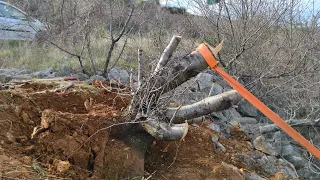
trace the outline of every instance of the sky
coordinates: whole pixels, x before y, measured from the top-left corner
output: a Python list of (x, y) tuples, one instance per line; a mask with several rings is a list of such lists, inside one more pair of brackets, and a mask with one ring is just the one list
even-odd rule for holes
[[(160, 4), (164, 6), (166, 5), (167, 6), (182, 7), (186, 8), (189, 13), (196, 14), (201, 14), (201, 12), (195, 8), (193, 7), (196, 7), (195, 1), (202, 1), (206, 2), (208, 0), (160, 0)], [(314, 5), (314, 10), (315, 14), (320, 11), (320, 0), (300, 0), (300, 5), (307, 8), (304, 8), (302, 9), (306, 9), (303, 13), (306, 18), (311, 17), (312, 17), (313, 11), (313, 3)], [(211, 8), (215, 8), (213, 7), (218, 5), (211, 5)], [(231, 1), (229, 0), (228, 0), (226, 1)]]

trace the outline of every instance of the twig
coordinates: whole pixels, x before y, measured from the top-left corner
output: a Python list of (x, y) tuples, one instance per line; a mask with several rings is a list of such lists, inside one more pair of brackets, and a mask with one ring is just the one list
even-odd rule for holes
[(173, 115), (171, 119), (170, 118), (169, 126), (171, 126), (172, 122), (174, 119), (177, 113), (180, 109), (182, 106), (181, 104), (176, 110)]
[(142, 54), (143, 50), (139, 48), (138, 51), (138, 68), (139, 66), (138, 71), (138, 86), (137, 90), (139, 90), (142, 84), (142, 79), (143, 75), (142, 64), (143, 63)]

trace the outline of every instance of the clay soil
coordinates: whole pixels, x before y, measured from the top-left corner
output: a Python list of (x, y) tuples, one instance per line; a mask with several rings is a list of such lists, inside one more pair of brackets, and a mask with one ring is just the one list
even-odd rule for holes
[[(119, 89), (112, 89), (105, 84), (108, 90), (99, 86), (91, 87), (77, 86), (69, 90), (57, 93), (51, 91), (61, 85), (54, 82), (31, 82), (18, 85), (13, 89), (0, 91), (0, 179), (41, 179), (45, 178), (54, 179), (139, 179), (143, 177), (134, 177), (133, 174), (144, 171), (146, 179), (223, 179), (238, 180), (244, 177), (222, 166), (222, 162), (236, 164), (232, 158), (234, 154), (244, 153), (253, 150), (244, 134), (240, 131), (235, 130), (231, 139), (227, 139), (220, 137), (219, 142), (226, 147), (226, 153), (216, 148), (210, 140), (214, 133), (206, 127), (208, 122), (190, 126), (189, 132), (183, 141), (171, 142), (154, 141), (147, 151), (144, 157), (138, 156), (134, 149), (112, 135), (119, 127), (117, 123), (123, 122), (123, 115), (130, 100), (129, 96), (119, 95)], [(70, 163), (70, 167), (62, 168), (58, 166), (64, 163)], [(126, 90), (120, 93), (125, 94)]]

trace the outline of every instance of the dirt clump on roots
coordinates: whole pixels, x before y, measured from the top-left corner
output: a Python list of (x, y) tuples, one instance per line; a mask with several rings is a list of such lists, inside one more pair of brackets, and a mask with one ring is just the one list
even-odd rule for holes
[[(114, 135), (119, 131), (123, 131), (120, 125), (115, 125), (124, 121), (123, 115), (130, 101), (129, 91), (126, 95), (123, 91), (119, 94), (119, 89), (112, 89), (107, 83), (103, 86), (96, 85), (89, 88), (80, 84), (68, 90), (57, 93), (52, 91), (61, 85), (56, 82), (30, 82), (17, 86), (13, 89), (0, 91), (0, 179), (39, 179), (43, 178), (56, 179), (62, 178), (73, 179), (142, 179), (138, 175), (145, 174), (145, 178), (154, 179), (230, 179), (235, 180), (242, 179), (243, 175), (232, 167), (234, 154), (244, 153), (253, 150), (242, 132), (235, 132), (232, 139), (225, 139), (207, 128), (209, 121), (194, 125), (190, 125), (189, 131), (184, 140), (173, 142), (167, 142), (154, 140), (151, 146), (147, 150), (145, 154), (141, 154), (122, 139)], [(226, 148), (225, 152), (215, 146), (210, 139), (215, 135), (219, 137), (219, 142)], [(123, 136), (130, 134), (126, 130)]]

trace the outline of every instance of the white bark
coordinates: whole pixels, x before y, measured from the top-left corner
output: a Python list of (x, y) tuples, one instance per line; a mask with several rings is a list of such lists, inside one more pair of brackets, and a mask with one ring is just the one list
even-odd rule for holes
[[(196, 103), (190, 105), (182, 106), (177, 112), (177, 108), (168, 108), (167, 110), (166, 117), (171, 118), (173, 117), (172, 122), (175, 123), (181, 123), (187, 120), (199, 117), (229, 108), (233, 105), (238, 103), (238, 102), (242, 100), (242, 96), (235, 90), (233, 90), (218, 95), (206, 98)], [(175, 114), (174, 118), (173, 116)]]
[(154, 71), (154, 74), (156, 74), (160, 72), (161, 70), (168, 62), (173, 53), (176, 49), (180, 42), (182, 37), (180, 36), (173, 36), (173, 37), (168, 45), (163, 52), (157, 65)]
[(157, 139), (160, 140), (175, 141), (183, 139), (187, 133), (188, 129), (188, 123), (180, 124), (169, 125), (169, 124), (163, 122), (159, 122), (157, 119), (153, 120), (150, 118), (147, 119), (150, 121), (143, 123), (142, 122), (142, 127), (150, 134)]

